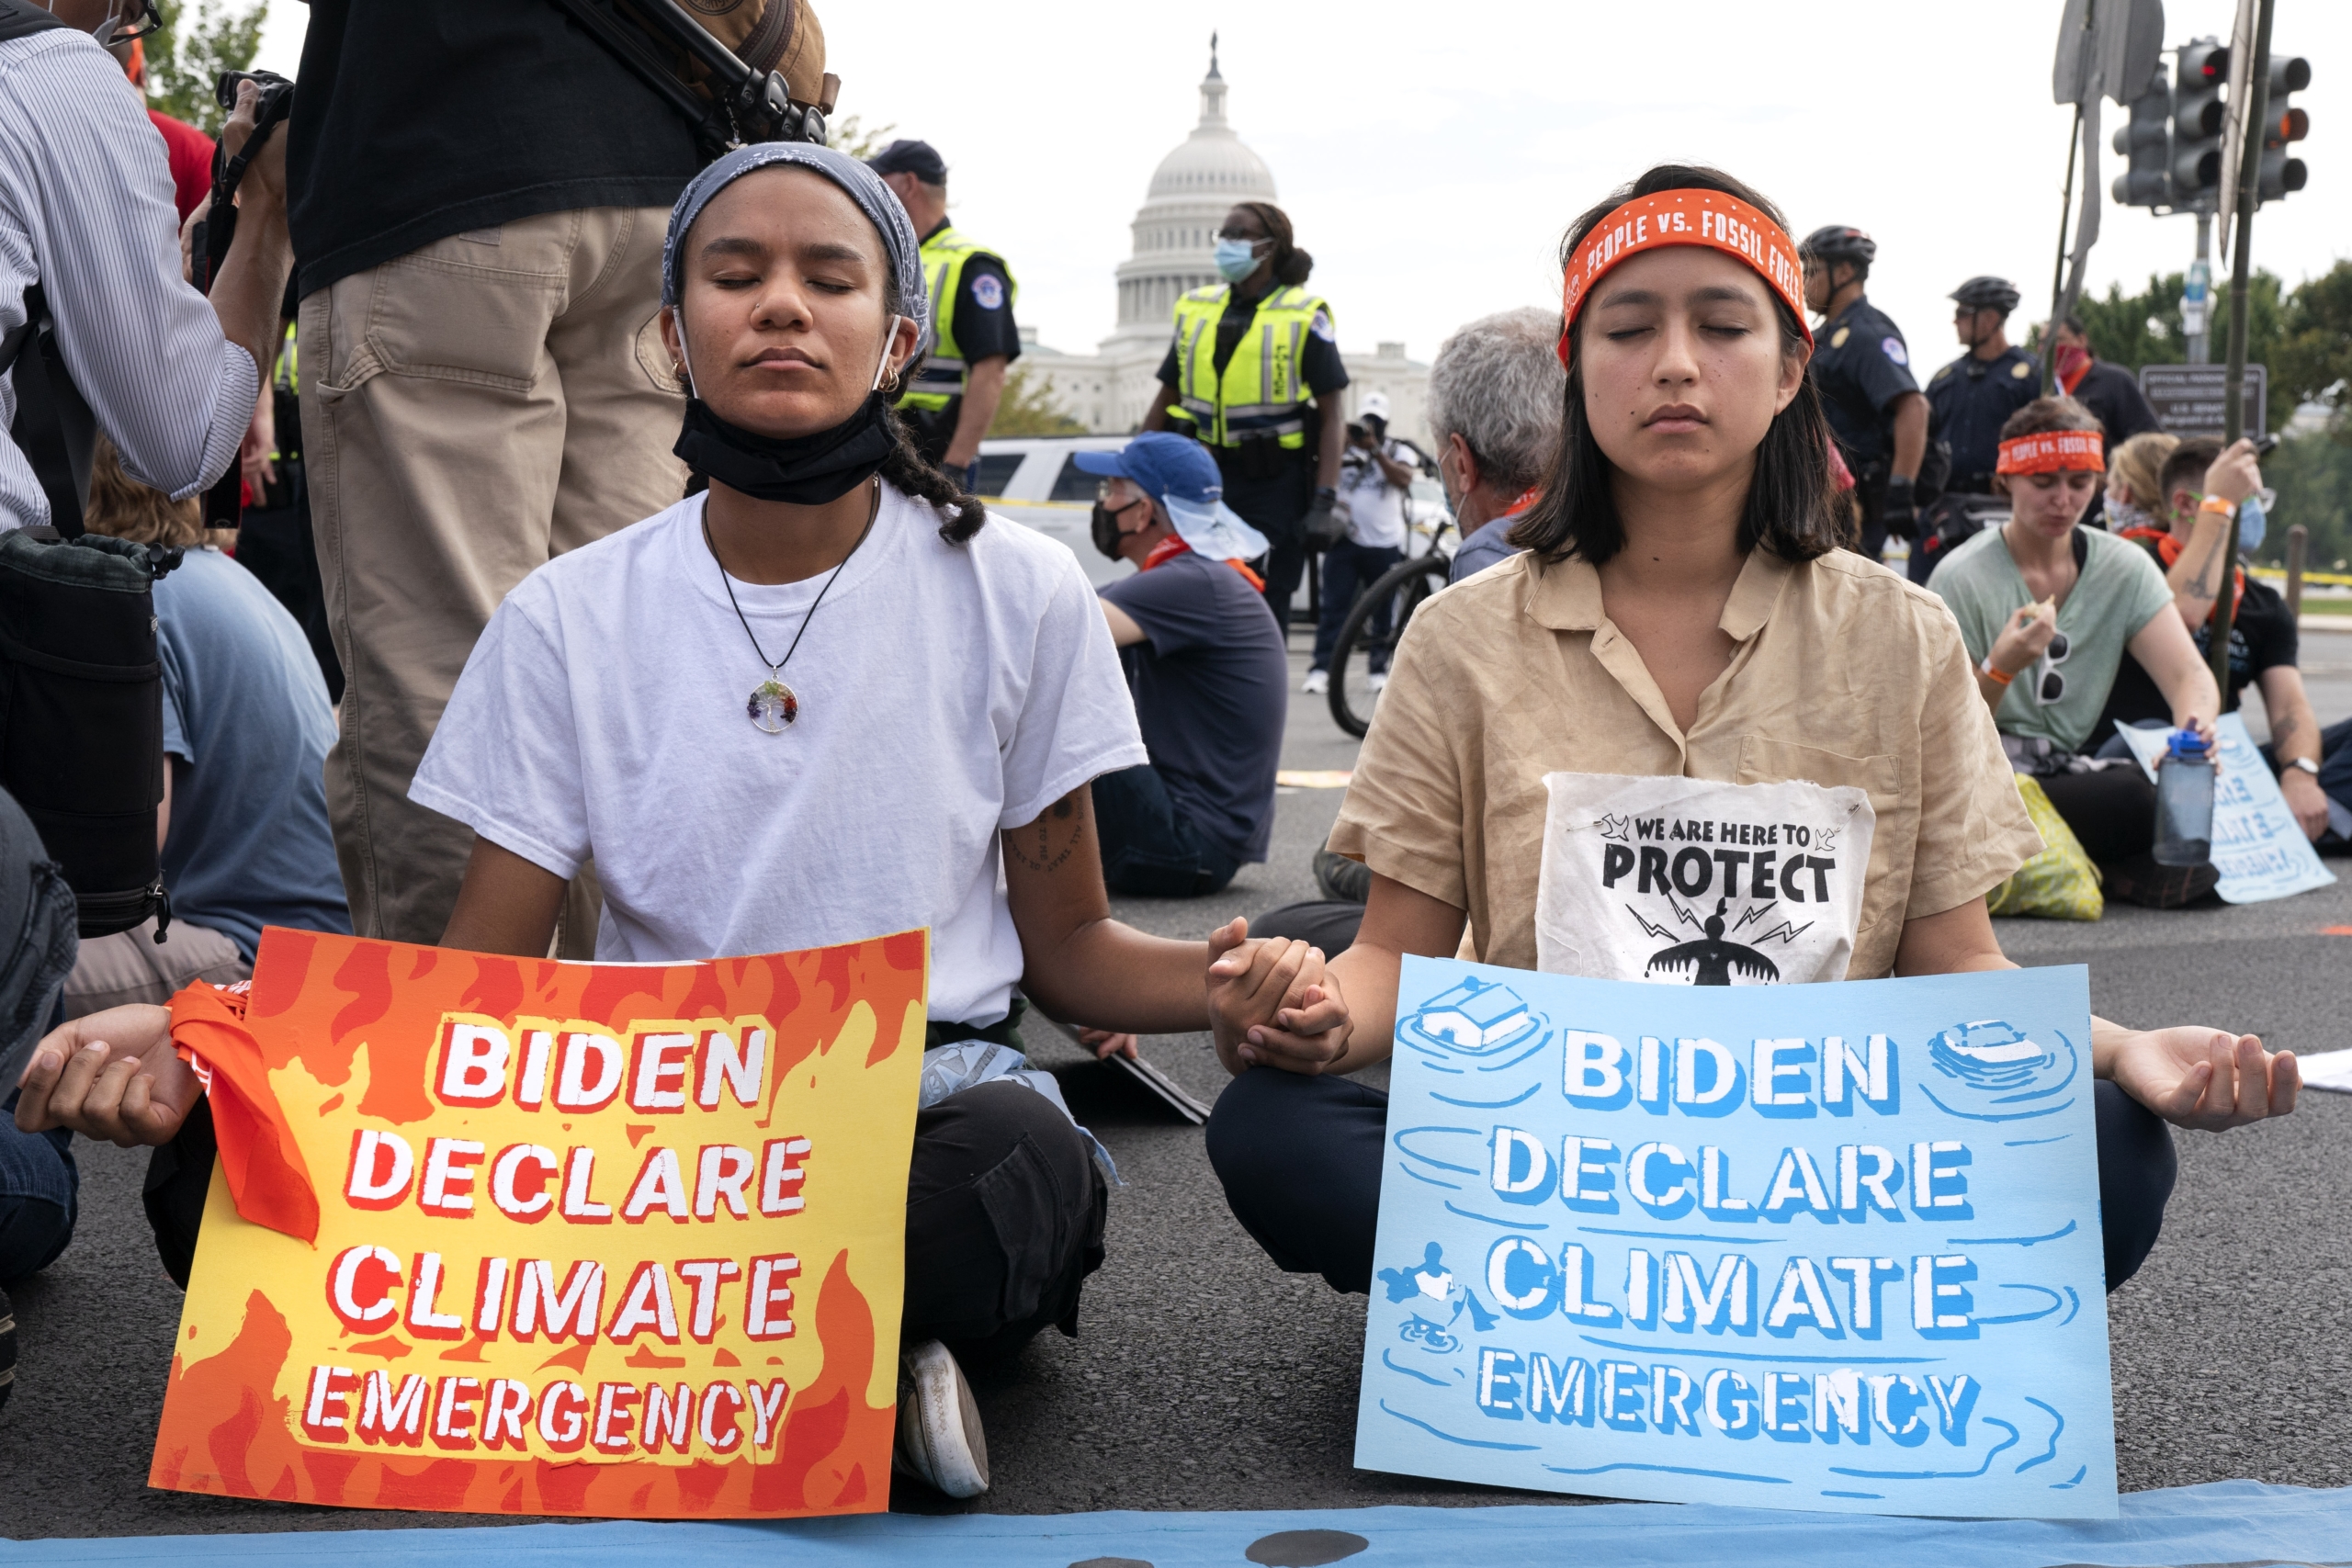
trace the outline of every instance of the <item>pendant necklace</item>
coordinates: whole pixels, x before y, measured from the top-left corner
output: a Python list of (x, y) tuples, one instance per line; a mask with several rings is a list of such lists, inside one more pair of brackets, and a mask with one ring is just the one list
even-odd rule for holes
[(810, 605), (782, 660), (768, 661), (733, 592), (730, 580), (710, 532), (706, 510), (702, 524), (707, 547), (720, 570), (726, 593), (761, 663), (768, 668), (768, 678), (752, 691), (746, 706), (746, 714), (756, 728), (768, 734), (779, 734), (797, 721), (800, 706), (797, 694), (780, 676), (806, 632), (817, 607), (871, 532), (878, 513), (880, 485), (876, 479), (867, 521), (851, 549), (829, 576)]

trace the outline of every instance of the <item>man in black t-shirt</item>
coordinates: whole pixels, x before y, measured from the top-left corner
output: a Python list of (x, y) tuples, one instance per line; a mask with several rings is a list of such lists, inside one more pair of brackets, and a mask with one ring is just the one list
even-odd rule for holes
[[(2352, 836), (2352, 726), (2342, 723), (2322, 732), (2298, 668), (2298, 625), (2278, 592), (2240, 570), (2236, 572), (2236, 598), (2229, 642), (2229, 689), (2225, 710), (2236, 706), (2249, 684), (2259, 692), (2271, 737), (2261, 751), (2278, 778), (2282, 795), (2308, 837), (2317, 841), (2333, 833), (2337, 841)], [(2197, 437), (2177, 446), (2163, 470), (2169, 535), (2137, 528), (2125, 533), (2169, 571), (2197, 525), (2204, 477), (2222, 454), (2221, 442)], [(2120, 664), (2107, 705), (2091, 734), (2102, 755), (2128, 755), (2113, 730), (2116, 727), (2170, 727), (2172, 710), (2142, 665), (2128, 654)], [(2211, 660), (2211, 611), (2192, 630), (2199, 653)]]
[(1218, 468), (1207, 451), (1190, 436), (1159, 433), (1139, 435), (1119, 453), (1077, 453), (1071, 460), (1105, 479), (1093, 523), (1097, 547), (1136, 565), (1138, 570), (1099, 590), (1105, 618), (1126, 662), (1149, 763), (1095, 779), (1092, 794), (1105, 882), (1114, 891), (1177, 898), (1210, 894), (1225, 886), (1241, 865), (1267, 859), (1286, 704), (1287, 662), (1282, 637), (1257, 577), (1241, 562), (1264, 551), (1266, 540), (1222, 502)]
[[(660, 262), (669, 209), (703, 162), (684, 116), (551, 3), (484, 4), (480, 0), (311, 0), (288, 137), (288, 219), (299, 270), (302, 446), (334, 647), (345, 674), (340, 739), (327, 763), (327, 796), (356, 929), (362, 936), (435, 943), (447, 923), (473, 838), (465, 827), (408, 800), (407, 786), (480, 632), (508, 591), (550, 557), (600, 538), (678, 500), (686, 475), (673, 455), (684, 400), (659, 333)], [(596, 924), (587, 884), (567, 908), (561, 955), (587, 957)], [(793, 97), (821, 98), (822, 49), (799, 49), (788, 66)]]
[(1929, 408), (1910, 371), (1905, 339), (1894, 321), (1869, 303), (1864, 291), (1876, 244), (1859, 229), (1833, 224), (1809, 233), (1800, 249), (1808, 306), (1822, 318), (1808, 371), (1848, 467), (1856, 479), (1854, 494), (1860, 510), (1860, 552), (1873, 561), (1880, 559), (1889, 535), (1908, 538), (1917, 533), (1915, 486), (1926, 448)]

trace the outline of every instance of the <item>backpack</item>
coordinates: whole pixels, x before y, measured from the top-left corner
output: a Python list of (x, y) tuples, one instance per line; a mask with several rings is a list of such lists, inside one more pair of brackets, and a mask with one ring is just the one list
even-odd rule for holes
[(179, 553), (81, 532), (78, 516), (64, 536), (50, 528), (0, 532), (0, 787), (17, 798), (77, 897), (80, 935), (87, 939), (130, 929), (155, 915), (158, 942), (169, 919), (169, 898), (162, 884), (156, 828), (163, 790), (162, 672), (153, 598), (153, 581), (178, 562)]
[(553, 0), (554, 4), (694, 126), (704, 160), (714, 160), (733, 145), (765, 141), (826, 141), (826, 120), (838, 96), (839, 78), (825, 72), (825, 41), (820, 23), (807, 0)]

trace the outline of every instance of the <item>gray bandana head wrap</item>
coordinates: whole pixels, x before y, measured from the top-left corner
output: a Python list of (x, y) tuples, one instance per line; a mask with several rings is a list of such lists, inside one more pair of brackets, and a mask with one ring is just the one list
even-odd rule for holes
[(920, 332), (914, 357), (919, 360), (933, 340), (918, 240), (904, 208), (887, 186), (862, 163), (832, 149), (804, 142), (759, 142), (738, 148), (704, 169), (680, 196), (671, 214), (662, 254), (662, 302), (674, 308), (682, 298), (683, 243), (700, 212), (721, 189), (752, 171), (775, 164), (796, 164), (823, 175), (842, 189), (867, 217), (882, 238), (890, 273), (886, 309), (916, 321)]

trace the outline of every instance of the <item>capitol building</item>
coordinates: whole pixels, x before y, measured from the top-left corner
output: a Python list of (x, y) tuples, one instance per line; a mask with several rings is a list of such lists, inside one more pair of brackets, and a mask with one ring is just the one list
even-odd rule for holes
[[(1092, 355), (1068, 355), (1037, 343), (1033, 329), (1023, 328), (1023, 350), (1015, 371), (1093, 434), (1124, 434), (1138, 429), (1159, 387), (1158, 372), (1170, 344), (1174, 305), (1182, 293), (1222, 282), (1212, 259), (1216, 234), (1228, 210), (1239, 201), (1277, 202), (1276, 181), (1264, 161), (1235, 134), (1226, 116), (1227, 85), (1218, 70), (1213, 39), (1209, 70), (1200, 85), (1200, 118), (1188, 138), (1164, 157), (1151, 177), (1146, 200), (1132, 221), (1133, 253), (1116, 270), (1117, 327)], [(1363, 397), (1374, 389), (1387, 394), (1392, 432), (1434, 451), (1425, 419), (1428, 367), (1407, 358), (1402, 342), (1379, 342), (1374, 353), (1350, 352), (1348, 300), (1331, 300), (1350, 383), (1342, 396), (1351, 419)]]

